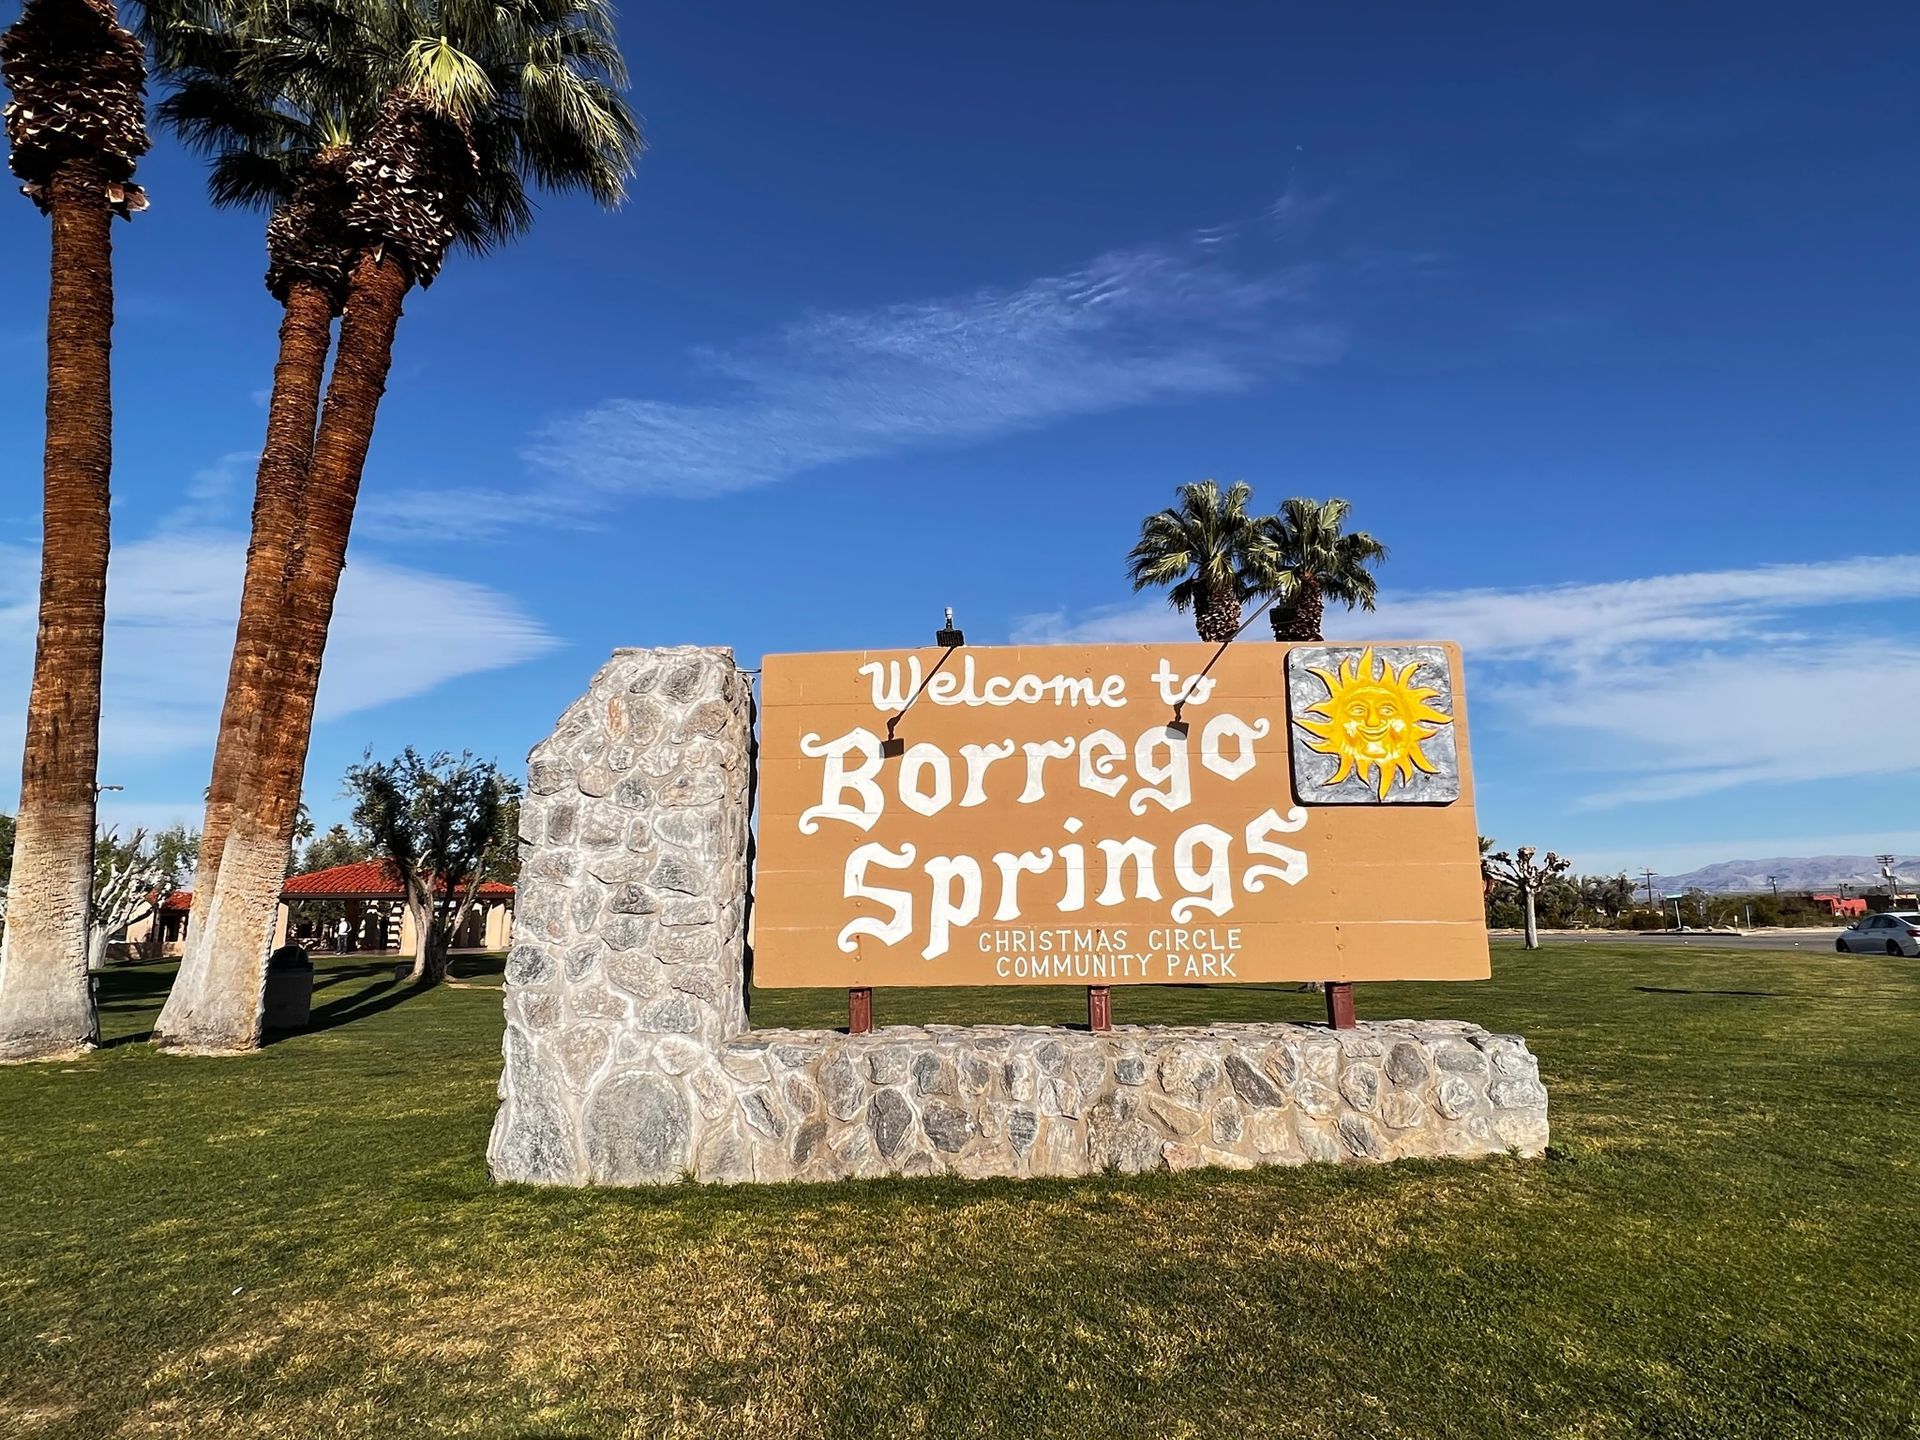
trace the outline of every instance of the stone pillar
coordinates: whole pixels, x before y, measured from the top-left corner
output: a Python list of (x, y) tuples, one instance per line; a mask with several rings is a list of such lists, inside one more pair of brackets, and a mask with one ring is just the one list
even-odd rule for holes
[(511, 906), (503, 902), (497, 902), (487, 906), (485, 912), (484, 949), (496, 950), (505, 948), (510, 943)]
[(674, 1180), (692, 1171), (703, 1118), (721, 1116), (734, 1099), (718, 1060), (723, 1043), (746, 1028), (743, 980), (751, 794), (752, 689), (726, 648), (619, 650), (531, 756), (521, 815), (521, 870), (508, 965), (502, 1101), (489, 1146), (489, 1168), (496, 1179), (552, 1183), (639, 1183)]

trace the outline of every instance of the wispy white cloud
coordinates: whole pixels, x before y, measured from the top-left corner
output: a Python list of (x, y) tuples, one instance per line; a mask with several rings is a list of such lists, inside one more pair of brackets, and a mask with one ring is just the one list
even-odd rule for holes
[[(244, 496), (250, 494), (259, 458), (258, 451), (236, 450), (225, 453), (191, 473), (171, 509), (158, 519), (160, 529), (177, 532), (217, 528), (236, 514), (245, 515)], [(116, 529), (126, 527), (128, 517), (121, 512), (129, 502), (124, 492), (115, 495)]]
[[(109, 620), (103, 681), (102, 772), (174, 753), (210, 748), (225, 685), (246, 548), (245, 536), (222, 530), (167, 528), (147, 538), (115, 547), (109, 581)], [(554, 649), (560, 642), (509, 598), (482, 585), (358, 557), (346, 570), (332, 624), (317, 712), (322, 721), (426, 692), (456, 677), (510, 666)], [(0, 756), (18, 755), (36, 637), (38, 554), (29, 547), (0, 545)]]
[[(1189, 641), (1194, 638), (1193, 621), (1160, 601), (1132, 601), (1074, 610), (1060, 610), (1032, 613), (1015, 619), (1009, 638), (1013, 644), (1114, 644)], [(1257, 630), (1249, 629), (1249, 637), (1259, 638)]]
[(1594, 762), (1614, 773), (1604, 786), (1580, 797), (1589, 809), (1695, 797), (1744, 785), (1912, 774), (1920, 765), (1903, 718), (1920, 712), (1920, 646), (1878, 638), (1745, 643), (1732, 639), (1703, 647), (1615, 656), (1602, 665), (1543, 667), (1531, 683), (1496, 682), (1490, 694), (1501, 707), (1551, 731), (1584, 732), (1606, 743)]
[(522, 451), (533, 473), (529, 488), (368, 497), (372, 513), (382, 518), (462, 514), (468, 531), (499, 525), (500, 514), (561, 524), (590, 516), (620, 494), (715, 497), (783, 481), (825, 465), (1036, 428), (1057, 419), (1235, 390), (1336, 358), (1344, 344), (1340, 328), (1315, 312), (1316, 271), (1301, 258), (1301, 239), (1316, 206), (1287, 200), (1252, 222), (1193, 231), (1174, 243), (1108, 253), (1076, 269), (1021, 285), (853, 312), (814, 314), (771, 333), (692, 356), (698, 399), (614, 398), (545, 426)]
[[(1836, 624), (1831, 611), (1920, 600), (1920, 556), (1891, 556), (1672, 575), (1607, 583), (1384, 595), (1375, 615), (1329, 614), (1332, 635), (1454, 639), (1462, 645), (1472, 671), (1476, 708), (1504, 722), (1569, 739), (1564, 769), (1591, 788), (1575, 802), (1593, 808), (1697, 796), (1749, 784), (1913, 774), (1920, 761), (1901, 718), (1920, 713), (1920, 649), (1911, 622)], [(1028, 615), (1014, 627), (1015, 641), (1088, 643), (1191, 639), (1190, 621), (1154, 601), (1081, 612)], [(1871, 703), (1855, 703), (1870, 676)]]

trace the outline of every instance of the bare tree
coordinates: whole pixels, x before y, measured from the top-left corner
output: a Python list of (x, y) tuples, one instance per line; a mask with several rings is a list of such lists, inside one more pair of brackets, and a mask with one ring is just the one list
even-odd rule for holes
[(11, 872), (15, 822), (11, 815), (0, 814), (0, 934), (4, 933), (7, 895)]
[(97, 836), (89, 921), (88, 969), (103, 969), (108, 944), (112, 938), (143, 919), (157, 917), (193, 863), (199, 837), (182, 826), (175, 826), (150, 838), (144, 829), (135, 829), (123, 843), (111, 827)]
[(94, 881), (91, 895), (88, 937), (88, 970), (97, 971), (103, 968), (109, 937), (150, 914), (165, 901), (165, 894), (155, 895), (160, 880), (159, 869), (147, 844), (147, 832), (137, 827), (123, 844), (114, 829), (108, 828), (98, 836), (95, 846)]
[(1524, 909), (1524, 948), (1539, 949), (1535, 899), (1543, 884), (1569, 872), (1572, 862), (1550, 850), (1536, 862), (1536, 846), (1520, 846), (1515, 852), (1497, 851), (1486, 858), (1486, 867), (1498, 883), (1514, 890)]

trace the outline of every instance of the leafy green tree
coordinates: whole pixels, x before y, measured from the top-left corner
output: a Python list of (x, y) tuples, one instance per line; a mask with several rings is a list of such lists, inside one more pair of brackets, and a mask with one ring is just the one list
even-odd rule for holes
[(517, 786), (503, 805), (499, 822), (501, 840), (490, 852), (484, 875), (484, 880), (509, 885), (517, 884), (519, 867), (518, 840), (520, 821), (521, 797)]
[[(175, 824), (153, 836), (152, 847), (156, 874), (155, 907), (163, 906), (169, 896), (190, 884), (195, 871), (200, 843), (200, 833), (182, 824)], [(165, 936), (157, 923), (148, 933), (148, 959), (159, 959), (164, 952)]]
[(145, 207), (145, 195), (131, 177), (147, 145), (143, 51), (108, 0), (27, 0), (0, 39), (0, 68), (12, 97), (3, 109), (11, 169), (25, 194), (50, 221), (50, 282), (46, 326), (45, 441), (42, 474), (43, 529), (37, 634), (27, 711), (13, 872), (9, 879), (14, 913), (0, 946), (0, 1060), (57, 1059), (91, 1047), (98, 1033), (88, 974), (90, 863), (94, 832), (110, 513), (113, 423), (110, 366), (114, 309), (111, 222)]
[(1147, 517), (1128, 559), (1128, 575), (1135, 591), (1166, 587), (1172, 608), (1192, 615), (1200, 639), (1218, 644), (1231, 640), (1240, 628), (1243, 602), (1272, 572), (1277, 559), (1270, 539), (1248, 509), (1252, 488), (1245, 482), (1236, 482), (1223, 492), (1214, 479), (1178, 485), (1175, 505)]
[(1560, 929), (1579, 928), (1587, 923), (1588, 913), (1584, 908), (1580, 886), (1571, 875), (1559, 875), (1543, 879), (1536, 893), (1536, 908), (1539, 921), (1549, 928)]
[(355, 798), (353, 820), (379, 853), (396, 862), (406, 888), (406, 901), (419, 941), (411, 978), (415, 983), (434, 984), (445, 976), (450, 941), (473, 906), (495, 855), (516, 843), (508, 818), (517, 812), (518, 785), (491, 762), (441, 752), (425, 758), (411, 747), (389, 762), (367, 761), (347, 771), (347, 789)]
[(365, 837), (352, 832), (344, 825), (337, 823), (308, 843), (300, 862), (301, 873), (308, 873), (364, 861), (375, 856), (375, 847)]
[(1377, 597), (1377, 584), (1372, 571), (1388, 554), (1386, 547), (1368, 532), (1344, 530), (1351, 511), (1350, 502), (1336, 497), (1323, 502), (1294, 496), (1283, 502), (1279, 512), (1261, 522), (1276, 558), (1257, 588), (1259, 593), (1276, 597), (1269, 615), (1276, 639), (1284, 641), (1321, 641), (1324, 611), (1327, 599), (1373, 611)]
[[(217, 124), (236, 152), (270, 147), (278, 131), (261, 117), (282, 112), (343, 118), (345, 201), (338, 211), (349, 244), (346, 293), (332, 368), (301, 489), (297, 542), (280, 580), (262, 579), (277, 629), (252, 682), (268, 704), (249, 746), (229, 747), (232, 769), (213, 794), (231, 798), (208, 933), (196, 931), (155, 1036), (170, 1047), (231, 1052), (257, 1047), (266, 935), (283, 885), (322, 661), (360, 483), (405, 296), (432, 283), (453, 244), (481, 250), (519, 235), (532, 223), (531, 188), (582, 192), (608, 206), (618, 203), (642, 146), (637, 124), (620, 93), (626, 77), (607, 0), (510, 0), (478, 6), (437, 0), (202, 0), (223, 17), (231, 44), (206, 49), (203, 68), (228, 82), (235, 113)], [(235, 691), (235, 661), (226, 708), (246, 711), (246, 693)], [(271, 135), (263, 142), (250, 137), (256, 122)]]
[(1611, 876), (1587, 875), (1578, 878), (1579, 901), (1582, 907), (1600, 917), (1610, 927), (1617, 926), (1621, 916), (1633, 907), (1635, 898), (1633, 882), (1623, 873)]

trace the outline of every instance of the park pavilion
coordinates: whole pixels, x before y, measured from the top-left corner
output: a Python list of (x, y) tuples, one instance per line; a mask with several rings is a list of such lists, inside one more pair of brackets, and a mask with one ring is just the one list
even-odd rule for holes
[[(346, 922), (349, 949), (362, 953), (414, 954), (416, 947), (415, 929), (405, 904), (405, 890), (399, 867), (390, 859), (372, 859), (290, 876), (284, 884), (273, 943), (276, 948), (291, 941), (310, 949), (335, 947), (341, 920)], [(496, 881), (485, 881), (454, 939), (453, 949), (503, 950), (509, 944), (515, 887)], [(161, 955), (178, 955), (184, 939), (193, 893), (184, 891), (172, 893), (156, 914), (127, 927), (127, 953), (150, 954), (156, 926)]]

